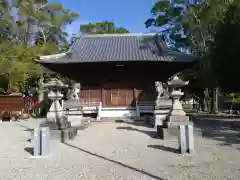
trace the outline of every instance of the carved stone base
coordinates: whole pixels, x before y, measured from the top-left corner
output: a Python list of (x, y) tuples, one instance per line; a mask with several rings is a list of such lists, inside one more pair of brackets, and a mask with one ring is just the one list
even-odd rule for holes
[(72, 127), (79, 127), (84, 126), (84, 122), (83, 117), (82, 115), (73, 115), (69, 116), (68, 114), (68, 119), (71, 124)]
[(77, 128), (66, 128), (68, 129), (60, 130), (50, 130), (50, 138), (51, 140), (55, 140), (63, 142), (67, 142), (66, 141), (74, 139), (77, 135)]
[(176, 110), (172, 110), (170, 114), (172, 116), (186, 116), (186, 112), (182, 111), (184, 110), (178, 109)]
[[(167, 129), (165, 128), (164, 127), (161, 131), (160, 129), (160, 132), (163, 131), (163, 139), (177, 139), (179, 135), (179, 127), (177, 126), (171, 126), (171, 127)], [(199, 128), (194, 127), (194, 132), (193, 132), (195, 137), (202, 137), (202, 130)], [(191, 122), (187, 122), (189, 123), (185, 123), (185, 125), (190, 125), (194, 124)]]
[(78, 108), (70, 108), (66, 111), (66, 115), (68, 118), (69, 122), (70, 122), (72, 127), (79, 127), (84, 126), (83, 114), (82, 110), (81, 110)]
[(58, 119), (57, 123), (56, 121), (49, 121), (47, 120), (41, 124), (40, 123), (40, 127), (49, 127), (50, 130), (61, 130), (66, 129), (71, 127), (71, 123), (67, 120), (67, 117), (65, 117), (61, 119)]
[(193, 122), (189, 122), (189, 116), (169, 116), (168, 115), (167, 120), (165, 124), (166, 127), (169, 128), (176, 127), (180, 125), (188, 125), (188, 124)]
[(47, 121), (41, 124), (40, 123), (40, 127), (49, 127), (50, 131), (50, 139), (53, 140), (57, 140), (63, 142), (67, 141), (68, 140), (74, 139), (77, 134), (78, 128), (74, 127), (71, 127), (71, 125), (69, 121), (65, 120), (64, 122), (63, 120), (60, 126), (58, 123), (50, 121)]
[(59, 119), (64, 119), (65, 117), (64, 112), (62, 111), (49, 111), (47, 114), (47, 120), (50, 121), (57, 121)]
[(160, 110), (160, 109), (158, 110), (154, 110), (153, 117), (154, 124), (155, 128), (157, 126), (161, 126), (163, 125), (163, 121), (165, 121), (169, 112), (169, 110), (167, 109)]

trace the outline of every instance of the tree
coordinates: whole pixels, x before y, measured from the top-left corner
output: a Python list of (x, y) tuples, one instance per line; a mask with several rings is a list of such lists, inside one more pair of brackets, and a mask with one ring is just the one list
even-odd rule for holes
[[(158, 27), (159, 27), (159, 32), (171, 47), (174, 48), (179, 49), (183, 47), (186, 49), (188, 46), (188, 40), (184, 33), (183, 22), (186, 15), (186, 10), (188, 6), (188, 5), (185, 4), (186, 0), (158, 0), (153, 6), (151, 10), (151, 13), (153, 17), (148, 19), (145, 23), (146, 27), (148, 28), (153, 26)], [(191, 5), (190, 2), (189, 5)]]
[(10, 81), (10, 87), (19, 90), (24, 86), (26, 80), (30, 78), (35, 79), (39, 76), (41, 71), (39, 65), (35, 63), (35, 59), (36, 55), (47, 55), (60, 52), (66, 50), (66, 43), (67, 33), (63, 30), (65, 25), (70, 24), (79, 15), (73, 12), (69, 9), (65, 9), (60, 3), (51, 3), (46, 0), (19, 0), (11, 1), (3, 0), (0, 4), (0, 74), (6, 74)]
[[(204, 93), (210, 95), (213, 109), (213, 100), (215, 89), (219, 86), (218, 81), (219, 78), (215, 68), (217, 61), (213, 59), (213, 54), (211, 47), (215, 40), (214, 38), (217, 30), (218, 24), (223, 21), (225, 14), (227, 11), (229, 6), (235, 0), (218, 1), (214, 0), (188, 1), (179, 0), (177, 1), (161, 0), (156, 2), (151, 11), (154, 17), (147, 20), (145, 24), (148, 27), (154, 26), (161, 27), (161, 33), (172, 47), (178, 49), (190, 52), (198, 56), (199, 58), (195, 67), (191, 70), (183, 74), (191, 83), (191, 87), (195, 89), (194, 92), (200, 92), (195, 88), (201, 89), (202, 93), (207, 90), (208, 93)], [(239, 1), (235, 1), (235, 3), (239, 3)]]
[(38, 15), (40, 14), (42, 18), (38, 19), (39, 30), (37, 34), (37, 43), (41, 43), (42, 44), (47, 42), (48, 41), (59, 43), (60, 42), (66, 43), (67, 41), (67, 36), (68, 36), (67, 32), (63, 31), (63, 27), (67, 25), (72, 23), (79, 15), (78, 14), (73, 12), (72, 13), (70, 9), (64, 9), (64, 8), (61, 4), (57, 3), (46, 3), (43, 7), (39, 8), (37, 14)]
[(24, 84), (24, 82), (29, 76), (38, 76), (39, 74), (39, 67), (35, 62), (34, 58), (37, 54), (37, 47), (31, 47), (24, 44), (20, 45), (7, 41), (4, 41), (0, 43), (0, 72), (3, 74), (7, 74), (11, 83), (10, 84), (14, 91), (20, 91)]
[(118, 33), (122, 34), (125, 33), (129, 33), (129, 31), (122, 27), (116, 27), (114, 23), (112, 22), (107, 21), (103, 21), (103, 22), (92, 23), (80, 25), (80, 32), (84, 34), (113, 34)]
[[(8, 36), (0, 36), (3, 37), (11, 37), (11, 39), (16, 41), (19, 43), (30, 44), (39, 43), (43, 44), (50, 41), (57, 43), (62, 42), (66, 42), (67, 33), (63, 31), (64, 26), (69, 24), (79, 16), (78, 14), (73, 12), (69, 9), (65, 9), (60, 3), (51, 3), (46, 0), (16, 0), (11, 5), (8, 1), (0, 5), (0, 11), (2, 15), (1, 22), (3, 28), (2, 29), (8, 30)], [(1, 30), (0, 33), (4, 33), (5, 31)], [(15, 12), (13, 12), (13, 8)]]
[(240, 56), (239, 52), (238, 45), (240, 41), (240, 4), (238, 1), (234, 1), (228, 8), (225, 14), (223, 21), (219, 21), (217, 28), (216, 33), (214, 37), (214, 42), (212, 45), (211, 53), (215, 71), (218, 77), (218, 82), (225, 92), (240, 92), (240, 85), (239, 87), (240, 82), (239, 78), (234, 78), (240, 76), (239, 68), (240, 66)]
[[(235, 43), (230, 42), (228, 37), (230, 33), (233, 40), (239, 39), (234, 31), (225, 31), (230, 29), (226, 24), (225, 20), (228, 12), (233, 12), (231, 6), (238, 7), (240, 2), (235, 0), (218, 1), (212, 0), (204, 0), (201, 4), (195, 5), (190, 8), (189, 9), (187, 17), (184, 22), (184, 26), (185, 32), (191, 43), (191, 47), (193, 51), (197, 53), (200, 58), (198, 62), (198, 79), (200, 79), (201, 85), (207, 89), (208, 93), (211, 98), (211, 111), (215, 110), (216, 106), (214, 106), (214, 98), (217, 96), (214, 94), (218, 92), (218, 88), (234, 87), (237, 82), (231, 82), (233, 75), (237, 76), (236, 72), (236, 67), (238, 67), (236, 61), (236, 55), (234, 62), (229, 63), (229, 59), (233, 59), (233, 54), (232, 50), (237, 48)], [(220, 29), (225, 27), (224, 34)], [(225, 54), (227, 49), (232, 53)], [(235, 19), (232, 17), (227, 20), (232, 21)], [(226, 47), (226, 41), (230, 43)], [(235, 69), (235, 74), (233, 73), (232, 69)]]

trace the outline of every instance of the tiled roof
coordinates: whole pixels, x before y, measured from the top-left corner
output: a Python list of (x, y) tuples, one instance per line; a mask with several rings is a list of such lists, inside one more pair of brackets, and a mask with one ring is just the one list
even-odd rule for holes
[(195, 60), (191, 55), (187, 55), (187, 54), (170, 50), (165, 43), (161, 39), (159, 35), (154, 34), (150, 34), (122, 34), (100, 35), (89, 35), (81, 36), (72, 46), (69, 51), (71, 55), (66, 58), (60, 58), (58, 62), (63, 62), (67, 60), (69, 62), (100, 62), (137, 61), (153, 61), (182, 62), (187, 62)]

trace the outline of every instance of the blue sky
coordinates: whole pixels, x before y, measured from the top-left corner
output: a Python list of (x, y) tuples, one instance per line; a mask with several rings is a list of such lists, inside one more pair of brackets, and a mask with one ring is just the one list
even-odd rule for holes
[(134, 33), (141, 32), (149, 32), (149, 30), (144, 27), (145, 20), (151, 16), (150, 11), (153, 4), (156, 0), (116, 0), (118, 1), (110, 0), (51, 0), (53, 1), (62, 3), (66, 8), (70, 8), (71, 10), (80, 14), (80, 16), (77, 20), (67, 27), (67, 32), (68, 30), (69, 35), (79, 32), (79, 28), (80, 24), (85, 24), (91, 22), (95, 22), (102, 21), (106, 20), (114, 22), (116, 26), (124, 27), (130, 31)]

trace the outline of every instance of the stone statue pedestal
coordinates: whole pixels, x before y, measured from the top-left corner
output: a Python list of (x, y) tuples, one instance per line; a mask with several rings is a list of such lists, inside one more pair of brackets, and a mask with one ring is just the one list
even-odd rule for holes
[(162, 128), (167, 119), (167, 117), (169, 113), (172, 106), (172, 102), (171, 99), (161, 99), (160, 101), (159, 99), (158, 106), (154, 108), (156, 108), (153, 113), (153, 123), (151, 123), (156, 129), (156, 137), (161, 137), (162, 132)]
[(72, 127), (75, 127), (79, 129), (84, 129), (84, 125), (83, 114), (82, 107), (77, 100), (68, 100), (66, 101), (65, 101), (64, 105), (64, 109), (66, 113), (65, 115), (68, 117), (69, 122), (70, 122)]
[(191, 124), (190, 125), (193, 123), (189, 121), (189, 116), (183, 116), (179, 115), (181, 116), (168, 116), (167, 118), (166, 125), (164, 125), (168, 128), (170, 128), (181, 125), (187, 125)]
[(155, 109), (153, 113), (154, 125), (155, 127), (160, 125), (162, 126), (164, 122), (164, 120), (165, 122), (172, 106), (172, 103), (170, 99), (160, 99), (158, 103), (158, 105)]

